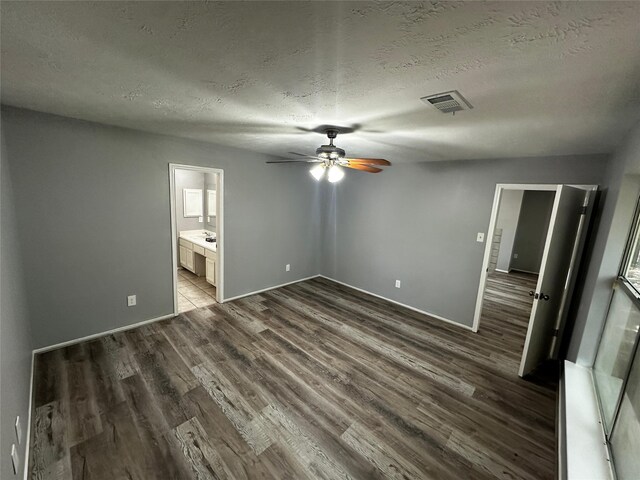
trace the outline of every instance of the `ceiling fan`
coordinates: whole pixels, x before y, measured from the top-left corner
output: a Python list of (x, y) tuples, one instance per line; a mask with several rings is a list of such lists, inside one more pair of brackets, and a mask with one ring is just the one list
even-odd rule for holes
[(310, 172), (317, 180), (321, 180), (327, 171), (327, 180), (332, 183), (340, 181), (344, 176), (344, 172), (343, 167), (349, 168), (371, 173), (378, 173), (383, 171), (381, 166), (391, 166), (390, 162), (384, 159), (364, 158), (347, 158), (344, 150), (334, 145), (333, 141), (340, 132), (337, 128), (328, 128), (324, 131), (329, 139), (329, 145), (322, 145), (316, 149), (316, 156), (307, 155), (294, 152), (288, 152), (306, 159), (304, 160), (280, 160), (268, 161), (265, 163), (317, 163), (318, 165), (311, 169)]

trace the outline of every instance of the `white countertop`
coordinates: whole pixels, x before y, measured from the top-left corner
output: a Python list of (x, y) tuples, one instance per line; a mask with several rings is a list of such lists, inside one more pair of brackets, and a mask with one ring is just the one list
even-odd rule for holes
[[(208, 242), (204, 239), (208, 236), (207, 235), (206, 231), (198, 230), (194, 231), (180, 231), (179, 237), (184, 239), (195, 244), (213, 252), (217, 252), (217, 242)], [(215, 232), (213, 236), (215, 239)]]

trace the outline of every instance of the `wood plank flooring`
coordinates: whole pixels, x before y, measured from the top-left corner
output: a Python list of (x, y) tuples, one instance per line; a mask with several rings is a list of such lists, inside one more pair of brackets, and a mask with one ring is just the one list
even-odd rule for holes
[(489, 316), (482, 320), (480, 333), (474, 333), (322, 279), (315, 279), (235, 301), (192, 310), (175, 318), (39, 355), (36, 360), (30, 479), (333, 479), (342, 478), (365, 479), (547, 479), (555, 477), (555, 391), (552, 384), (523, 381), (510, 369), (514, 333)]
[(534, 297), (529, 296), (528, 292), (536, 289), (538, 275), (513, 271), (508, 274), (494, 271), (487, 275), (482, 314), (479, 330), (492, 329), (497, 333), (507, 333), (503, 340), (511, 342), (505, 352), (505, 362), (513, 373), (518, 371), (524, 345)]

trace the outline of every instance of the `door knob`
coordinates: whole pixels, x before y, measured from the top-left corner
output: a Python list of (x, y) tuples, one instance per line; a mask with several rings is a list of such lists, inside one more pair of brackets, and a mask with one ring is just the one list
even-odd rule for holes
[(550, 296), (542, 293), (540, 294), (540, 298), (546, 301), (548, 301), (550, 297), (548, 297)]
[(534, 291), (532, 290), (533, 291), (529, 291), (529, 296), (534, 296)]

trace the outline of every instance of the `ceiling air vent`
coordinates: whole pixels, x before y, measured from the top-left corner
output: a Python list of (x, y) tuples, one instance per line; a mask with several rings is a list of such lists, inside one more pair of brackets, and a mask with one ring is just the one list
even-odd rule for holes
[(455, 114), (455, 112), (459, 111), (472, 109), (473, 107), (457, 90), (452, 90), (454, 91), (445, 92), (433, 95), (427, 96), (420, 98), (423, 102), (436, 108), (443, 113), (451, 113)]

